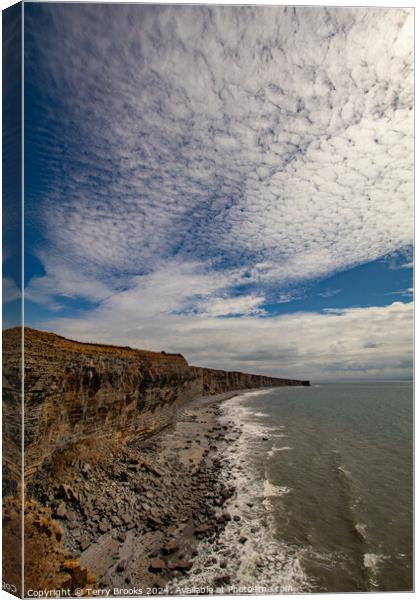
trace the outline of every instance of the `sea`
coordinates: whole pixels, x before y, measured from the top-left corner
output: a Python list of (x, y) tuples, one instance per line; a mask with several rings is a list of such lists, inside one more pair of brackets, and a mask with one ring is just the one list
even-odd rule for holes
[(328, 383), (303, 387), (286, 387), (246, 392), (221, 404), (222, 421), (235, 423), (242, 430), (238, 439), (221, 454), (225, 479), (236, 486), (237, 493), (225, 509), (235, 516), (216, 542), (202, 541), (191, 573), (179, 584), (207, 586), (211, 590), (222, 573), (229, 574), (220, 592), (250, 594), (279, 593), (406, 591), (413, 589), (413, 444), (413, 388), (410, 382), (370, 382), (366, 383)]

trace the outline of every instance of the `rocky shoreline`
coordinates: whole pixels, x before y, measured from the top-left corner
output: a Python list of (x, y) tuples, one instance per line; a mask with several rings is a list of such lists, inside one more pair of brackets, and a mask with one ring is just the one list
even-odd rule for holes
[[(225, 504), (235, 493), (235, 487), (223, 480), (220, 454), (240, 436), (240, 428), (231, 421), (220, 421), (220, 403), (242, 392), (238, 391), (198, 398), (180, 409), (176, 421), (159, 433), (147, 438), (112, 440), (105, 438), (81, 443), (56, 453), (33, 478), (26, 491), (42, 505), (51, 508), (53, 517), (63, 527), (63, 546), (80, 560), (80, 564), (95, 574), (97, 587), (103, 595), (140, 595), (174, 593), (177, 578), (182, 579), (193, 566), (198, 544), (203, 540), (214, 541), (230, 520), (240, 520), (240, 516), (226, 511)], [(230, 575), (226, 570), (226, 565), (221, 558), (213, 584), (215, 588), (230, 584)]]

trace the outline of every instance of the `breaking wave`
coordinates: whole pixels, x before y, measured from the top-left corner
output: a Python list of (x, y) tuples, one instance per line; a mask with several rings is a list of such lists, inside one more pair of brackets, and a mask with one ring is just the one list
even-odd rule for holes
[[(214, 544), (209, 540), (201, 541), (198, 548), (198, 555), (189, 574), (176, 582), (180, 587), (187, 587), (192, 584), (213, 587), (223, 573), (228, 575), (227, 581), (217, 593), (235, 592), (248, 593), (259, 584), (263, 589), (254, 589), (252, 593), (273, 593), (310, 591), (310, 585), (302, 566), (302, 552), (282, 542), (278, 538), (269, 500), (291, 493), (290, 488), (273, 484), (266, 476), (253, 469), (249, 456), (249, 449), (256, 440), (269, 439), (278, 428), (260, 424), (254, 418), (260, 416), (242, 405), (242, 399), (267, 393), (265, 390), (247, 393), (229, 400), (222, 405), (222, 422), (234, 422), (241, 427), (241, 434), (233, 451), (221, 453), (220, 458), (223, 465), (223, 476), (230, 485), (233, 481), (236, 488), (236, 495), (224, 505), (223, 510), (231, 513), (235, 518), (229, 522)], [(285, 447), (276, 449), (284, 452)]]

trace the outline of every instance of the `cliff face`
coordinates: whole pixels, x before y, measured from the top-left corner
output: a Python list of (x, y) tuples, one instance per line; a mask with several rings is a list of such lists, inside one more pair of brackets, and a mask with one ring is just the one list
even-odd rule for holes
[(309, 385), (308, 381), (275, 378), (267, 376), (249, 374), (235, 371), (229, 371), (201, 368), (202, 382), (203, 387), (202, 391), (203, 395), (209, 395), (221, 393), (232, 390), (248, 389), (253, 388), (281, 386), (294, 386)]
[[(178, 354), (159, 353), (133, 349), (75, 342), (56, 335), (25, 328), (25, 471), (29, 474), (57, 449), (85, 439), (112, 436), (126, 437), (156, 431), (163, 428), (173, 420), (177, 407), (197, 396), (215, 394), (232, 390), (279, 385), (301, 385), (305, 382), (188, 366), (184, 357)], [(17, 362), (15, 353), (11, 352), (4, 357), (5, 401), (7, 406), (17, 406), (19, 393), (13, 384), (16, 379)], [(20, 331), (15, 329), (4, 331), (4, 346), (11, 346)], [(13, 438), (13, 431), (8, 431), (9, 421), (4, 424), (7, 443)], [(11, 419), (10, 424), (16, 426), (15, 420)]]

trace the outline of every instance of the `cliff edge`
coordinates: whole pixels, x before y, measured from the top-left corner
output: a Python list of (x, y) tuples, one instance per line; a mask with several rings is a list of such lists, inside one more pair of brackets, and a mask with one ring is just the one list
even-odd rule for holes
[[(177, 408), (197, 396), (216, 394), (233, 390), (286, 385), (309, 385), (309, 382), (190, 366), (182, 355), (73, 341), (52, 333), (25, 328), (25, 415), (25, 472), (29, 475), (57, 450), (86, 439), (111, 436), (123, 438), (142, 435), (160, 430), (172, 422)], [(3, 331), (3, 404), (8, 418), (4, 423), (5, 460), (13, 472), (17, 454), (15, 446), (17, 422), (20, 405), (19, 349), (21, 329), (16, 328)]]

